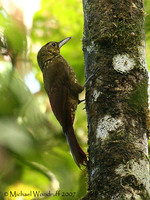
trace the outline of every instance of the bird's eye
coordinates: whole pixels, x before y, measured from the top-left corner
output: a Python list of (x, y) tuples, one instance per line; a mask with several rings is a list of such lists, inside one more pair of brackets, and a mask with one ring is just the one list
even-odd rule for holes
[(56, 44), (54, 43), (52, 43), (52, 46), (56, 46)]

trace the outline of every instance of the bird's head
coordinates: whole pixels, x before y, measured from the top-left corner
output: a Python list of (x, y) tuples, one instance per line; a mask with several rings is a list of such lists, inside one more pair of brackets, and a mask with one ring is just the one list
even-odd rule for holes
[(55, 42), (53, 41), (46, 44), (39, 50), (37, 57), (38, 63), (42, 71), (43, 66), (45, 62), (51, 60), (56, 56), (60, 54), (60, 48), (69, 41), (72, 37), (67, 37), (69, 38), (66, 38), (62, 40), (59, 42)]

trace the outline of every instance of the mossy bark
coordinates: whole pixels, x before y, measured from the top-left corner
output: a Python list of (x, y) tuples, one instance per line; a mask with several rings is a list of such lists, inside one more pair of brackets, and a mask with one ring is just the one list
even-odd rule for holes
[(89, 151), (89, 161), (88, 165), (89, 183), (88, 194), (82, 199), (93, 200), (110, 199), (119, 200), (131, 200), (150, 199), (149, 167), (148, 150), (148, 130), (147, 126), (148, 100), (147, 88), (148, 86), (148, 78), (146, 64), (145, 48), (144, 5), (143, 0), (97, 0), (93, 1), (87, 0), (83, 0), (84, 18), (84, 26), (83, 47), (85, 62), (86, 79), (93, 74), (95, 74), (89, 80), (86, 85), (86, 106), (88, 121)]

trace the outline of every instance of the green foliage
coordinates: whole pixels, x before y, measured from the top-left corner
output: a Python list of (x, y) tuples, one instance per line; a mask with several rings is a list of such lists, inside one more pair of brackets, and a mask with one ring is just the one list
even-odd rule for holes
[(7, 51), (11, 52), (12, 55), (14, 60), (15, 60), (17, 55), (22, 52), (26, 50), (27, 46), (26, 33), (24, 25), (20, 23), (18, 23), (12, 18), (8, 16), (2, 8), (0, 8), (0, 29), (4, 30), (3, 31), (4, 38), (3, 40), (6, 40), (2, 42), (2, 40), (1, 41), (1, 47), (3, 47), (8, 50)]
[[(36, 46), (36, 49), (40, 49), (42, 45), (43, 45), (50, 41), (60, 41), (65, 38), (70, 36), (74, 36), (73, 37), (66, 46), (62, 47), (61, 52), (61, 53), (74, 69), (77, 75), (79, 81), (82, 83), (84, 82), (84, 67), (82, 47), (83, 22), (83, 18), (82, 3), (80, 0), (73, 0), (69, 1), (65, 0), (61, 1), (56, 1), (52, 0), (50, 1), (42, 1), (41, 10), (40, 10), (35, 14), (33, 24), (31, 35), (32, 40)], [(34, 53), (33, 54), (32, 60), (34, 60), (34, 66), (37, 66), (37, 63), (35, 59), (36, 57)], [(39, 77), (39, 74), (37, 74), (37, 77)]]
[[(1, 144), (6, 150), (8, 155), (12, 161), (11, 165), (12, 165), (11, 173), (16, 174), (13, 180), (14, 181), (19, 179), (25, 183), (36, 187), (42, 190), (46, 189), (50, 182), (52, 183), (57, 181), (52, 181), (47, 174), (51, 173), (55, 174), (55, 178), (58, 182), (60, 186), (61, 191), (72, 191), (77, 193), (79, 189), (80, 181), (80, 171), (74, 162), (71, 156), (65, 139), (60, 128), (61, 127), (57, 128), (48, 121), (54, 122), (58, 124), (54, 118), (53, 113), (48, 113), (52, 115), (49, 120), (49, 115), (48, 117), (41, 112), (35, 98), (33, 96), (25, 85), (20, 79), (17, 72), (14, 72), (13, 77), (10, 76), (12, 70), (7, 68), (0, 75), (0, 81), (1, 85), (0, 90), (0, 96), (2, 97), (0, 113), (0, 127), (1, 133), (0, 138)], [(47, 172), (43, 172), (45, 171), (39, 167), (32, 164), (33, 161), (39, 163), (47, 168)], [(1, 179), (5, 183), (9, 172), (6, 171)], [(15, 173), (19, 166), (20, 173)], [(8, 166), (10, 163), (6, 164), (6, 169), (10, 168)], [(38, 181), (33, 182), (33, 176)], [(54, 187), (51, 183), (50, 190)], [(5, 185), (12, 183), (12, 180)], [(30, 177), (28, 174), (32, 174), (34, 175)], [(80, 120), (80, 127), (82, 124)], [(45, 185), (45, 188), (42, 186)], [(83, 195), (83, 192), (80, 194)]]
[[(75, 200), (84, 195), (86, 191), (86, 185), (85, 174), (81, 172), (74, 162), (72, 157), (65, 137), (60, 126), (57, 121), (49, 106), (48, 98), (43, 88), (43, 81), (41, 72), (37, 64), (36, 55), (41, 46), (51, 40), (59, 41), (69, 36), (73, 36), (73, 38), (67, 46), (62, 48), (62, 53), (66, 59), (73, 67), (80, 82), (84, 83), (84, 71), (82, 47), (81, 39), (82, 39), (83, 17), (81, 1), (71, 0), (73, 1), (53, 1), (49, 2), (44, 0), (41, 5), (41, 9), (35, 14), (30, 38), (31, 40), (31, 47), (30, 58), (32, 65), (32, 70), (41, 85), (42, 91), (34, 95), (32, 95), (17, 70), (22, 71), (24, 65), (27, 66), (27, 63), (17, 61), (24, 55), (24, 59), (27, 57), (26, 50), (27, 33), (24, 28), (24, 26), (20, 26), (15, 20), (10, 17), (1, 9), (0, 15), (1, 47), (1, 51), (5, 50), (7, 55), (13, 55), (12, 58), (15, 58), (15, 64), (12, 60), (5, 62), (1, 56), (0, 69), (0, 128), (1, 132), (0, 139), (0, 152), (4, 157), (0, 157), (1, 167), (0, 172), (4, 172), (0, 177), (0, 199), (3, 199), (1, 192), (11, 190), (13, 184), (17, 189), (17, 181), (22, 185), (22, 190), (25, 190), (25, 185), (36, 188), (42, 192), (50, 191), (55, 193), (58, 188), (61, 192), (61, 196), (56, 196), (49, 199), (66, 199), (62, 195), (63, 192), (70, 192), (75, 193)], [(75, 131), (80, 134), (79, 141), (83, 140), (82, 147), (86, 142), (86, 135), (87, 129), (85, 112), (83, 112), (84, 104), (80, 104), (77, 113), (75, 125)], [(12, 178), (7, 178), (11, 175)], [(81, 99), (85, 97), (82, 95)]]

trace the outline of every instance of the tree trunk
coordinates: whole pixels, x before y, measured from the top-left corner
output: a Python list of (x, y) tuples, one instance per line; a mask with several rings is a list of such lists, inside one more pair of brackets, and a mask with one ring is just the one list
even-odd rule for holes
[(145, 37), (144, 4), (142, 0), (97, 0), (93, 1), (89, 0), (83, 0), (84, 16), (84, 25), (83, 48), (85, 60), (86, 74), (86, 79), (94, 74), (89, 80), (86, 86), (86, 107), (88, 119), (89, 155), (88, 171), (89, 177), (89, 187), (87, 195), (82, 199), (87, 200), (99, 200), (103, 199), (110, 200), (134, 200), (150, 199), (149, 167), (148, 150), (148, 131), (147, 127), (148, 97), (147, 91), (148, 83), (145, 49)]

